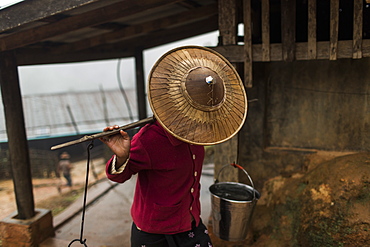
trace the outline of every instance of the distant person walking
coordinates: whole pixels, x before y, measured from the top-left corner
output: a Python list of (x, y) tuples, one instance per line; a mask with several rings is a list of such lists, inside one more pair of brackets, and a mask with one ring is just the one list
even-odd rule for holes
[(57, 171), (59, 175), (62, 173), (67, 182), (67, 186), (72, 187), (72, 180), (71, 175), (72, 165), (70, 161), (70, 156), (67, 152), (63, 152), (60, 156), (60, 160), (58, 164)]

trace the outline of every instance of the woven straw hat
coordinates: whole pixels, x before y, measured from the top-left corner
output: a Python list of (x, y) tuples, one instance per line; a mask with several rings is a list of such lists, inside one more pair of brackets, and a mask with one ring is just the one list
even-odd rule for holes
[(247, 113), (247, 99), (243, 84), (238, 74), (234, 68), (223, 56), (212, 50), (204, 47), (192, 46), (184, 46), (172, 50), (164, 54), (156, 63), (149, 74), (148, 93), (149, 102), (155, 117), (164, 128), (171, 134), (179, 139), (192, 144), (203, 145), (211, 145), (223, 142), (234, 136), (240, 129), (244, 123)]
[(66, 152), (63, 152), (60, 156), (61, 159), (70, 159), (70, 155)]

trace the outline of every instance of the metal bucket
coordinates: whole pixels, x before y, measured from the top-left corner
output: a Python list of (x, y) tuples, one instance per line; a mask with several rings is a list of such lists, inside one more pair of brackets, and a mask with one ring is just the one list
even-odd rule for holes
[(218, 182), (219, 175), (227, 165), (220, 170), (214, 184), (209, 187), (211, 195), (212, 215), (212, 225), (214, 234), (221, 239), (228, 241), (241, 241), (245, 239), (247, 235), (247, 231), (254, 208), (257, 201), (260, 197), (260, 193), (254, 189), (254, 185), (252, 180), (248, 173), (240, 166), (236, 164), (231, 164), (231, 165), (244, 171), (244, 172), (248, 177), (252, 186), (234, 182)]

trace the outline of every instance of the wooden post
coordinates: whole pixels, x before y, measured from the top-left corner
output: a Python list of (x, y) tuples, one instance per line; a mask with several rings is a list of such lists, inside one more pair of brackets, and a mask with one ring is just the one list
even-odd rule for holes
[(221, 41), (221, 45), (233, 45), (237, 44), (237, 25), (236, 8), (236, 4), (235, 0), (219, 0), (218, 2), (219, 14), (218, 21), (219, 25), (219, 29)]
[(354, 3), (354, 9), (353, 30), (353, 59), (358, 59), (362, 58), (362, 40), (363, 20), (363, 1), (361, 0), (355, 0)]
[(246, 88), (252, 88), (252, 58), (253, 60), (252, 53), (252, 17), (251, 0), (244, 0), (243, 5), (243, 11), (244, 33), (244, 84)]
[(262, 11), (262, 16), (261, 20), (262, 26), (262, 61), (267, 62), (271, 61), (270, 60), (270, 7), (269, 0), (262, 0), (261, 7)]
[(105, 93), (102, 86), (100, 84), (100, 93), (102, 97), (103, 110), (104, 118), (106, 126), (109, 126), (110, 125), (109, 120), (107, 105), (107, 101), (106, 98)]
[(71, 121), (76, 133), (76, 135), (79, 135), (80, 134), (77, 123), (75, 120), (74, 116), (69, 105), (68, 106), (68, 103), (66, 107), (71, 120)]
[(145, 88), (144, 67), (143, 62), (144, 64), (143, 57), (143, 51), (141, 50), (136, 50), (135, 55), (135, 64), (136, 78), (136, 82), (137, 90), (136, 88), (137, 93), (138, 109), (139, 119), (143, 119), (147, 118), (146, 97)]
[(309, 0), (308, 3), (308, 45), (307, 43), (308, 51), (308, 55), (307, 59), (311, 60), (312, 59), (316, 59), (317, 57), (317, 39), (316, 35), (317, 29), (317, 24), (316, 13), (317, 9), (316, 0)]
[(31, 219), (35, 214), (34, 201), (32, 187), (31, 167), (30, 165), (29, 152), (25, 129), (22, 101), (20, 89), (16, 58), (13, 51), (0, 52), (0, 83), (5, 116), (9, 148), (10, 160), (13, 175), (13, 179), (16, 201), (18, 212), (17, 219)]
[(338, 42), (339, 22), (339, 0), (330, 0), (330, 44), (329, 59), (332, 60), (337, 60), (338, 54)]
[[(221, 45), (225, 46), (237, 44), (237, 23), (236, 4), (236, 0), (219, 0), (218, 2), (219, 14), (218, 18), (219, 26), (219, 31), (221, 39)], [(217, 175), (219, 171), (223, 166), (231, 163), (237, 161), (238, 157), (238, 135), (234, 136), (234, 137), (227, 141), (217, 145), (215, 145), (215, 154), (214, 158), (215, 168), (214, 174)], [(238, 169), (224, 169), (227, 171), (223, 172), (223, 181), (238, 181)], [(235, 62), (232, 66), (236, 67)]]

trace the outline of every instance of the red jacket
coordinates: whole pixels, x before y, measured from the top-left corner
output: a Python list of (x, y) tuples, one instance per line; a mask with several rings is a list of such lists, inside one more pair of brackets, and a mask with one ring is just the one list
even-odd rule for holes
[(145, 126), (132, 138), (129, 162), (122, 173), (113, 175), (109, 173), (112, 159), (107, 162), (106, 169), (107, 176), (110, 180), (121, 183), (127, 180), (134, 174), (138, 173), (136, 188), (131, 213), (133, 220), (138, 227), (145, 232), (163, 234), (174, 234), (186, 231), (191, 230), (193, 218), (198, 226), (200, 219), (200, 179), (204, 154), (204, 147), (183, 142), (171, 135), (161, 127), (159, 123), (156, 122)]

